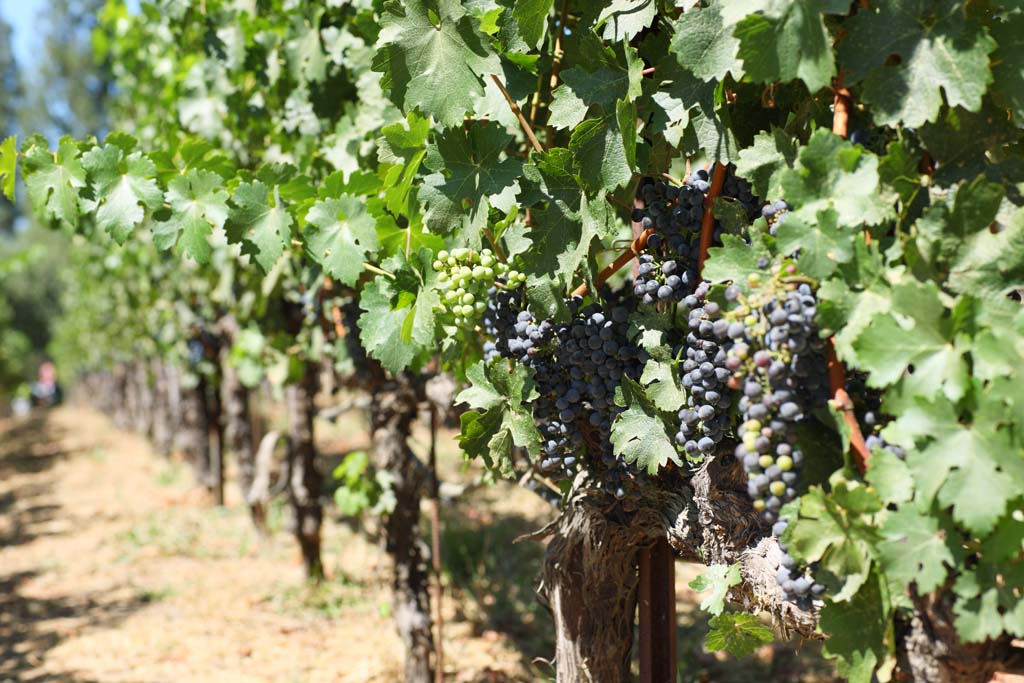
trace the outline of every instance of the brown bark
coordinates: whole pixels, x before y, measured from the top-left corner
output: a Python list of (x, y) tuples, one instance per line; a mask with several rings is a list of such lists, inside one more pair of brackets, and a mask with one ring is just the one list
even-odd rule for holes
[(315, 412), (314, 398), (317, 386), (317, 370), (315, 364), (305, 363), (303, 376), (299, 382), (286, 388), (286, 399), (288, 404), (290, 449), (289, 454), (289, 500), (292, 512), (293, 531), (299, 544), (308, 577), (319, 581), (324, 575), (321, 556), (321, 528), (323, 513), (320, 497), (323, 483), (322, 476), (317, 467), (313, 420)]
[(373, 455), (376, 468), (391, 475), (395, 506), (384, 518), (384, 538), (385, 550), (393, 562), (393, 613), (397, 629), (405, 649), (405, 683), (433, 683), (431, 655), (433, 647), (427, 560), (429, 552), (419, 535), (420, 504), (428, 478), (426, 469), (407, 444), (411, 426), (418, 413), (418, 398), (410, 379), (402, 376), (379, 387), (372, 395), (371, 412)]
[(243, 385), (229, 359), (229, 347), (225, 346), (221, 353), (221, 399), (223, 410), (223, 439), (225, 452), (233, 454), (238, 464), (238, 481), (242, 496), (249, 507), (251, 518), (256, 528), (262, 533), (265, 529), (265, 511), (261, 502), (252, 500), (250, 496), (255, 474), (255, 452), (249, 402), (249, 390)]
[(170, 393), (170, 373), (174, 371), (165, 363), (158, 359), (154, 359), (151, 364), (154, 381), (153, 386), (153, 405), (152, 440), (155, 450), (165, 458), (169, 457), (172, 450), (174, 434), (177, 426), (173, 418)]
[(177, 433), (176, 446), (182, 451), (193, 468), (197, 482), (204, 487), (209, 485), (211, 466), (211, 458), (209, 438), (209, 426), (207, 421), (206, 396), (206, 380), (200, 375), (194, 387), (181, 387), (181, 425)]

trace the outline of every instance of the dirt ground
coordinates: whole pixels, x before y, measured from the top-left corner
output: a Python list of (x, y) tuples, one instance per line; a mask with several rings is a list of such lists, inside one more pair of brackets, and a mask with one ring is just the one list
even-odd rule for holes
[[(66, 407), (18, 421), (0, 421), (0, 681), (71, 683), (224, 683), (272, 681), (276, 683), (367, 683), (400, 681), (401, 647), (392, 627), (382, 554), (372, 540), (373, 532), (329, 513), (324, 532), (324, 558), (330, 580), (318, 588), (307, 586), (291, 537), (282, 529), (284, 510), (271, 510), (272, 537), (263, 540), (254, 532), (232, 486), (227, 507), (214, 509), (194, 485), (187, 466), (157, 458), (142, 438), (113, 428), (103, 415), (78, 407)], [(444, 478), (471, 485), (471, 492), (444, 510), (445, 617), (446, 679), (457, 683), (494, 683), (550, 680), (550, 620), (534, 596), (533, 581), (543, 549), (536, 543), (512, 544), (513, 538), (542, 526), (555, 512), (535, 495), (507, 484), (476, 486), (480, 473), (464, 466), (450, 442), (441, 451)], [(701, 650), (705, 621), (695, 606), (699, 599), (684, 585), (698, 570), (679, 565), (681, 679), (685, 681), (820, 681), (821, 662), (808, 650), (801, 655), (791, 648), (767, 647), (747, 661), (726, 662)], [(357, 421), (324, 430), (327, 458), (366, 445)], [(422, 433), (413, 439), (414, 447), (424, 446)]]

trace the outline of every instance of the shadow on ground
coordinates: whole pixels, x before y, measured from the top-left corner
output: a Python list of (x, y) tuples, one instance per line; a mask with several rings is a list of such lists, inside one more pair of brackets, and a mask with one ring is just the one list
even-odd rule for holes
[(38, 598), (25, 595), (22, 591), (23, 586), (37, 575), (33, 572), (17, 572), (0, 576), (0, 680), (15, 683), (92, 683), (92, 679), (80, 677), (72, 672), (53, 673), (40, 671), (46, 652), (54, 648), (65, 638), (85, 629), (115, 625), (148, 602), (141, 597), (126, 601), (99, 594), (66, 595), (55, 598)]
[[(60, 430), (49, 422), (47, 413), (36, 412), (27, 418), (14, 422), (4, 432), (4, 438), (0, 446), (0, 482), (11, 482), (23, 476), (40, 474), (50, 469), (68, 454), (61, 447)], [(47, 501), (51, 488), (50, 482), (34, 478), (0, 493), (0, 548), (29, 542), (48, 533), (44, 529), (55, 517), (58, 507)]]
[[(91, 679), (80, 677), (72, 672), (55, 673), (39, 671), (47, 653), (64, 639), (85, 629), (116, 624), (147, 602), (141, 598), (126, 601), (99, 594), (80, 594), (41, 598), (28, 595), (25, 588), (40, 573), (33, 571), (0, 572), (0, 681), (18, 683), (91, 683)], [(52, 503), (52, 481), (45, 473), (70, 454), (62, 448), (63, 430), (51, 422), (46, 412), (36, 412), (26, 418), (6, 425), (3, 441), (0, 445), (0, 481), (14, 484), (0, 494), (0, 549), (26, 544), (43, 536), (58, 534), (48, 529), (60, 513), (62, 507)]]

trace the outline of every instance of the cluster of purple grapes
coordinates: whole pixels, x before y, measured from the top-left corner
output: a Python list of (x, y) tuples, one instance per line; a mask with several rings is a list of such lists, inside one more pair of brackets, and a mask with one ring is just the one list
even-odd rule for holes
[[(775, 523), (780, 507), (797, 496), (798, 473), (804, 457), (796, 443), (796, 426), (803, 419), (805, 408), (827, 401), (827, 379), (824, 372), (823, 342), (819, 338), (815, 321), (816, 300), (809, 286), (802, 284), (795, 289), (777, 293), (740, 305), (735, 312), (743, 317), (729, 325), (728, 335), (733, 339), (726, 365), (740, 377), (743, 394), (738, 404), (744, 418), (737, 432), (740, 441), (734, 452), (748, 473), (748, 492), (756, 509), (768, 523)], [(725, 296), (735, 301), (739, 296), (738, 288), (730, 287)]]
[(721, 196), (737, 200), (747, 216), (747, 221), (752, 222), (761, 212), (761, 200), (753, 192), (751, 184), (743, 178), (734, 174), (735, 165), (729, 165), (723, 184)]
[(772, 236), (776, 236), (778, 226), (785, 222), (789, 211), (793, 208), (784, 200), (780, 199), (770, 203), (766, 204), (761, 208), (760, 213), (767, 221), (769, 226), (769, 231)]
[(653, 230), (639, 259), (640, 263), (634, 286), (634, 293), (641, 303), (652, 304), (658, 301), (679, 301), (692, 292), (698, 283), (697, 266), (700, 228), (704, 213), (705, 193), (709, 190), (706, 171), (700, 171), (693, 175), (680, 187), (660, 181), (644, 184), (638, 194), (645, 204), (645, 209), (635, 209), (632, 217), (645, 230)]
[[(614, 394), (624, 376), (636, 380), (642, 372), (646, 354), (627, 338), (628, 309), (620, 305), (606, 310), (596, 303), (584, 307), (578, 297), (567, 302), (572, 317), (567, 324), (557, 324), (549, 320), (539, 320), (524, 306), (521, 293), (494, 288), (490, 293), (488, 306), (483, 315), (484, 332), (496, 341), (485, 343), (485, 354), (488, 359), (499, 356), (513, 359), (531, 368), (539, 396), (531, 407), (543, 439), (538, 470), (556, 478), (571, 477), (578, 473), (584, 452), (591, 458), (590, 466), (601, 462), (609, 471), (621, 467), (613, 453), (610, 438), (612, 421), (621, 409), (614, 404)], [(617, 495), (622, 488), (616, 484)]]
[[(784, 594), (786, 599), (806, 609), (810, 606), (810, 600), (823, 594), (827, 587), (815, 581), (809, 568), (799, 568), (794, 558), (788, 554), (786, 546), (780, 542), (783, 555), (780, 565), (777, 570), (776, 579)], [(781, 519), (772, 526), (772, 533), (775, 537), (780, 538), (788, 525), (788, 520)]]
[(485, 342), (483, 348), (485, 361), (489, 361), (498, 356), (510, 358), (526, 363), (543, 347), (552, 341), (554, 329), (552, 323), (546, 320), (540, 321), (536, 320), (530, 311), (523, 306), (523, 293), (521, 288), (512, 290), (493, 287), (488, 290), (487, 304), (482, 314), (481, 322), (484, 333), (494, 340)]
[(688, 308), (688, 332), (681, 352), (686, 356), (681, 365), (682, 376), (681, 381), (687, 392), (687, 404), (679, 411), (680, 429), (674, 439), (689, 457), (698, 457), (711, 454), (725, 435), (729, 422), (730, 392), (727, 385), (731, 372), (726, 366), (729, 322), (724, 319), (719, 304), (705, 299), (710, 289), (707, 283), (700, 283), (693, 294), (686, 297), (685, 302)]

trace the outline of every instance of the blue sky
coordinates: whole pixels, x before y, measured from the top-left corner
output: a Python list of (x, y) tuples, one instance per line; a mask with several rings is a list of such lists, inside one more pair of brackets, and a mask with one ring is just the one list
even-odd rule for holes
[(13, 45), (16, 58), (23, 68), (34, 63), (34, 48), (37, 44), (38, 37), (33, 28), (37, 16), (41, 8), (45, 7), (47, 0), (0, 0), (0, 12), (14, 30)]

